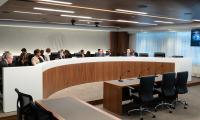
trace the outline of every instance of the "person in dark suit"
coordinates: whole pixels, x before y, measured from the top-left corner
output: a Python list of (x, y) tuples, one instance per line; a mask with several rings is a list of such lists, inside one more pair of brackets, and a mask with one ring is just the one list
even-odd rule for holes
[(19, 58), (18, 62), (20, 66), (25, 66), (29, 65), (28, 62), (28, 54), (26, 48), (22, 48), (21, 50), (22, 52), (19, 57)]
[(94, 54), (98, 57), (103, 57), (104, 55), (103, 49), (98, 49), (98, 52)]
[(8, 67), (12, 65), (13, 61), (13, 57), (11, 53), (7, 51), (7, 52), (4, 53), (1, 61), (0, 62), (0, 92), (2, 93), (3, 92), (2, 81), (3, 77), (2, 79), (3, 75), (2, 77), (3, 72), (2, 74), (3, 68), (4, 67)]
[(65, 50), (64, 53), (65, 58), (72, 58), (72, 55), (69, 50)]
[(91, 52), (89, 51), (87, 51), (85, 57), (92, 57)]

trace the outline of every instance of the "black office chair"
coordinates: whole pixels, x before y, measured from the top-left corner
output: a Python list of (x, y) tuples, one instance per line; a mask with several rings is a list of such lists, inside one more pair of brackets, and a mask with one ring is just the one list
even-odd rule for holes
[(171, 103), (173, 103), (176, 97), (175, 81), (175, 79), (176, 73), (166, 73), (162, 75), (162, 78), (161, 89), (157, 89), (155, 90), (159, 95), (160, 100), (161, 98), (161, 103), (159, 104), (155, 107), (155, 111), (157, 111), (157, 108), (161, 106), (163, 108), (164, 106), (168, 108), (170, 111), (168, 112), (172, 113), (172, 110), (171, 109), (175, 106)]
[(184, 100), (179, 100), (178, 95), (179, 94), (184, 94), (188, 93), (187, 85), (188, 75), (188, 71), (184, 71), (186, 72), (178, 72), (177, 74), (176, 83), (175, 87), (176, 85), (176, 95), (177, 93), (176, 97), (176, 101), (174, 103), (174, 108), (176, 105), (176, 103), (180, 103), (184, 105), (184, 109), (187, 109), (188, 103)]
[(147, 53), (139, 53), (139, 57), (148, 57), (150, 55)]
[(15, 89), (16, 93), (18, 94), (17, 105), (17, 120), (56, 120), (51, 112), (45, 110), (38, 106), (37, 106), (34, 104), (32, 96), (24, 93), (20, 92), (19, 91), (16, 87)]
[(30, 95), (19, 92), (19, 91), (16, 87), (15, 90), (18, 95), (17, 104), (17, 119), (20, 120), (25, 120), (26, 119), (26, 115), (30, 112), (31, 108), (30, 109), (30, 104), (33, 103), (33, 99), (31, 95), (30, 97)]
[(143, 112), (147, 112), (152, 114), (154, 119), (156, 117), (154, 113), (149, 110), (150, 109), (143, 107), (146, 106), (152, 105), (152, 101), (153, 102), (155, 98), (153, 97), (154, 91), (154, 86), (155, 76), (148, 76), (139, 78), (140, 80), (140, 86), (138, 90), (139, 90), (138, 95), (138, 96), (135, 95), (132, 91), (132, 90), (135, 91), (135, 89), (130, 86), (129, 87), (130, 91), (130, 95), (134, 102), (138, 103), (139, 105), (139, 109), (133, 109), (128, 111), (128, 115), (130, 115), (131, 112), (138, 111), (140, 112), (140, 120), (143, 120)]

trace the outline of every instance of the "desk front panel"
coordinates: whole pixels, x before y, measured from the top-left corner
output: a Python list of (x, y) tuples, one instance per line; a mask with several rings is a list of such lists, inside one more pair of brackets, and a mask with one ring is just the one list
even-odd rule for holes
[(46, 98), (52, 94), (58, 91), (71, 86), (78, 85), (86, 83), (101, 81), (114, 80), (119, 79), (121, 75), (123, 79), (128, 78), (150, 75), (161, 74), (165, 72), (174, 72), (175, 70), (175, 64), (173, 63), (150, 62), (131, 61), (119, 61), (114, 62), (95, 62), (87, 63), (73, 64), (61, 66), (49, 69), (44, 72), (43, 73), (43, 97)]

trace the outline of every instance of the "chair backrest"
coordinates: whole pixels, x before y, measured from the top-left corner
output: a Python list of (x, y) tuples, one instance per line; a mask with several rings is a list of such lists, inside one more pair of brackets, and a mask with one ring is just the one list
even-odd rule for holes
[(176, 73), (172, 73), (174, 72), (171, 73), (167, 73), (163, 74), (162, 79), (161, 90), (162, 88), (162, 94), (167, 97), (175, 96), (176, 91), (175, 88), (175, 81)]
[(188, 92), (187, 85), (188, 75), (188, 71), (183, 71), (185, 72), (179, 72), (177, 73), (176, 84), (176, 89), (179, 94), (183, 94)]
[(30, 104), (33, 103), (33, 99), (31, 95), (26, 94), (22, 93), (16, 88), (15, 89), (16, 93), (18, 94), (17, 105), (17, 116), (18, 120), (23, 120), (23, 115), (28, 114), (30, 111)]
[(142, 101), (145, 102), (149, 102), (153, 100), (154, 99), (153, 96), (154, 86), (155, 76), (144, 76), (146, 77), (142, 77), (141, 76), (140, 81), (139, 96)]
[(150, 55), (147, 53), (139, 53), (139, 57), (148, 57)]

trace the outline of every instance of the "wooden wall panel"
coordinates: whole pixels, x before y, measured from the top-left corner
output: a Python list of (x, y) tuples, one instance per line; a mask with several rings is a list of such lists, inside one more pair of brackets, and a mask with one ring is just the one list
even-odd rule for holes
[(112, 52), (112, 56), (119, 56), (123, 55), (123, 54), (126, 50), (127, 49), (129, 48), (129, 34), (126, 32), (111, 32), (110, 35), (110, 48)]
[(110, 80), (117, 80), (121, 78), (119, 77), (123, 74), (122, 79), (142, 76), (149, 75), (154, 75), (160, 73), (169, 72), (173, 72), (175, 71), (175, 67), (174, 63), (164, 63), (146, 62), (132, 61), (122, 62), (118, 61), (120, 62), (94, 62), (90, 63), (74, 64), (66, 65), (53, 68), (50, 69), (43, 72), (43, 97), (46, 98), (53, 93), (68, 87), (85, 83)]

